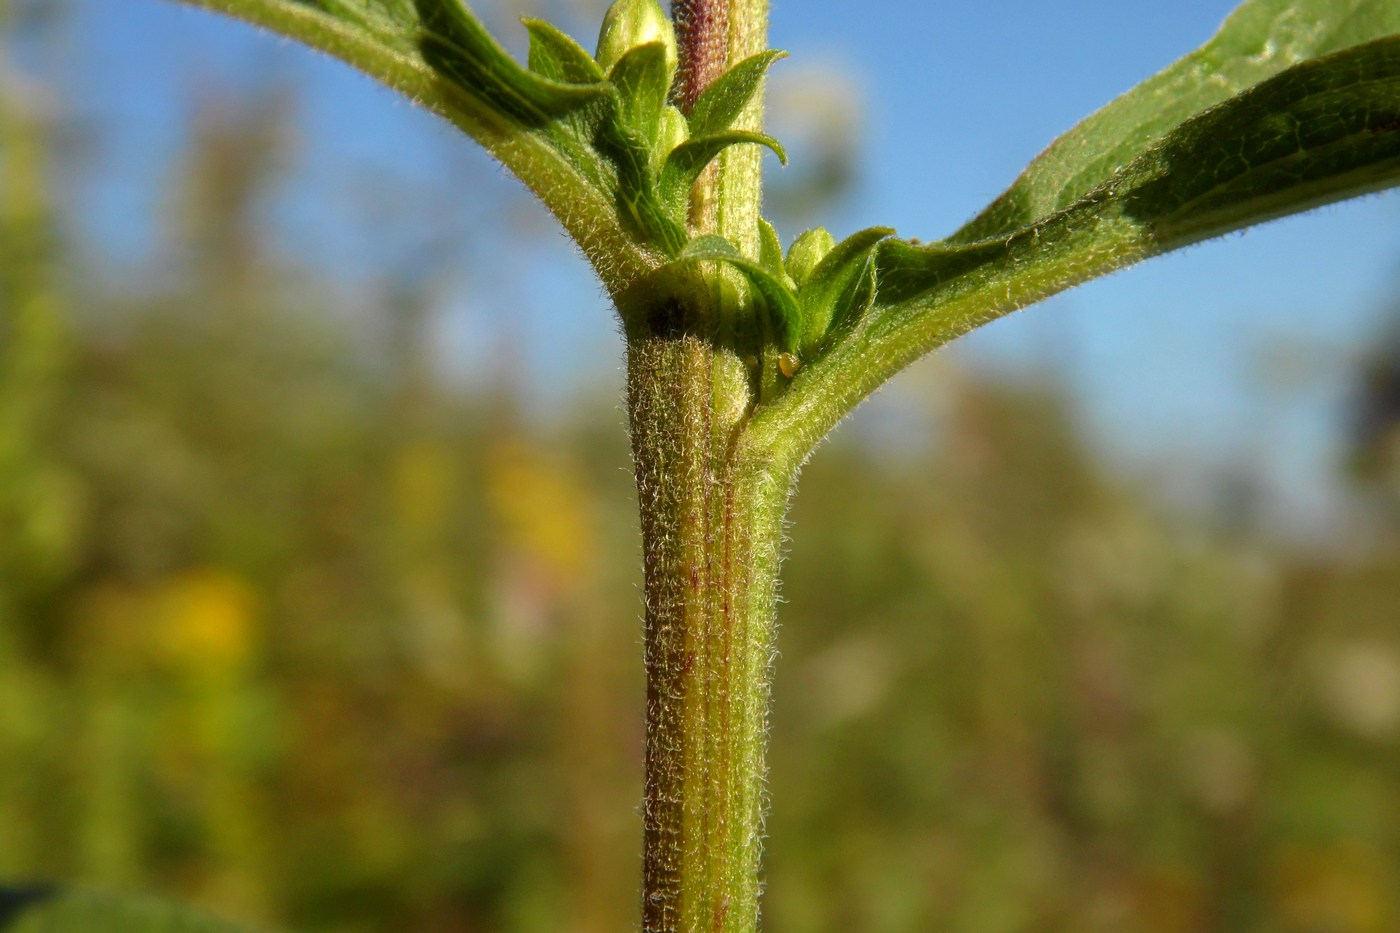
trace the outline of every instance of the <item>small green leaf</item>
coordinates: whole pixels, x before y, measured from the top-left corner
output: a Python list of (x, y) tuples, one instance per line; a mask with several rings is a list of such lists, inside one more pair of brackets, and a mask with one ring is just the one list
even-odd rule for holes
[(649, 152), (654, 150), (659, 132), (661, 114), (666, 105), (673, 71), (667, 67), (666, 50), (660, 42), (653, 42), (632, 48), (615, 65), (611, 74), (611, 79), (620, 96), (620, 117), (623, 123), (638, 133), (646, 143)]
[(528, 57), (528, 65), (531, 70), (550, 80), (572, 84), (590, 85), (602, 83), (607, 77), (592, 57), (572, 38), (548, 22), (533, 18), (523, 18), (522, 22), (528, 32), (530, 41)]
[(787, 56), (785, 51), (769, 50), (743, 59), (710, 84), (701, 94), (693, 106), (689, 117), (692, 136), (709, 136), (729, 130), (756, 93), (767, 70), (776, 61)]
[(785, 283), (784, 285), (795, 292), (796, 286), (785, 270), (780, 238), (774, 227), (765, 219), (761, 217), (758, 220), (759, 236), (759, 261), (765, 270)]
[(685, 118), (675, 106), (669, 104), (662, 110), (653, 153), (653, 160), (656, 172), (659, 176), (665, 157), (688, 138), (688, 127)]
[[(859, 231), (828, 250), (806, 276), (799, 292), (802, 326), (799, 342), (804, 357), (815, 353), (831, 332), (848, 326), (867, 306), (874, 291), (875, 275), (873, 256), (876, 246), (895, 232), (890, 228), (873, 227)], [(815, 231), (809, 231), (813, 236), (808, 242), (814, 247), (820, 247), (821, 236)]]
[(582, 86), (551, 80), (518, 65), (495, 41), (470, 12), (457, 0), (414, 0), (425, 30), (419, 43), (425, 60), (440, 72), (451, 77), (463, 91), (484, 99), (496, 109), (527, 126), (537, 126), (605, 97), (609, 91), (605, 85)]
[(237, 933), (241, 928), (182, 906), (177, 906), (147, 897), (43, 885), (0, 889), (0, 929), (7, 933), (158, 933)]
[(799, 318), (799, 309), (797, 298), (786, 284), (762, 265), (746, 258), (727, 240), (717, 235), (704, 235), (691, 240), (677, 257), (677, 262), (716, 261), (726, 263), (742, 273), (763, 300), (765, 312), (765, 341), (791, 351), (795, 349)]
[[(530, 39), (528, 62), (530, 70), (552, 81), (588, 87), (605, 86), (605, 78), (590, 55), (570, 37), (550, 24), (536, 19), (522, 19)], [(595, 124), (599, 115), (594, 108), (576, 110), (558, 119), (549, 136), (557, 147), (578, 163), (586, 164), (590, 161), (589, 140), (595, 133)], [(591, 174), (599, 186), (606, 189), (607, 181), (595, 168)]]
[(660, 180), (661, 202), (671, 205), (683, 205), (690, 189), (709, 163), (725, 149), (736, 144), (756, 144), (766, 146), (774, 152), (782, 163), (786, 165), (786, 154), (781, 145), (773, 138), (762, 134), (745, 131), (732, 130), (708, 136), (693, 137), (670, 152), (664, 164)]
[(789, 249), (785, 264), (786, 270), (799, 287), (805, 285), (815, 268), (821, 261), (835, 246), (835, 239), (825, 227), (818, 227), (803, 232), (794, 241)]
[(652, 169), (649, 143), (638, 132), (616, 122), (609, 122), (601, 129), (598, 142), (601, 152), (616, 169), (616, 207), (632, 232), (641, 239), (656, 244), (667, 256), (674, 256), (688, 239), (678, 217), (683, 216), (658, 200), (655, 174)]
[(1053, 142), (997, 200), (951, 238), (960, 243), (1003, 235), (1063, 208), (1097, 188), (1185, 120), (1301, 62), (1372, 40), (1400, 33), (1400, 3), (1395, 0), (1251, 0), (1238, 7), (1209, 42), (1099, 110)]

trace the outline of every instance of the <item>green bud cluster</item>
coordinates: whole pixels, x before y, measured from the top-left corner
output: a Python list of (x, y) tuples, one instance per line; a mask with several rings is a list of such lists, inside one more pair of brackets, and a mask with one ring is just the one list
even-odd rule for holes
[(605, 14), (594, 55), (590, 55), (560, 30), (540, 20), (526, 20), (531, 40), (529, 66), (534, 75), (547, 81), (551, 93), (589, 91), (590, 96), (556, 122), (556, 129), (571, 133), (580, 154), (606, 168), (600, 178), (607, 185), (622, 218), (632, 227), (637, 239), (670, 258), (678, 256), (690, 238), (686, 229), (690, 192), (697, 178), (722, 151), (735, 144), (764, 144), (785, 160), (783, 149), (773, 138), (734, 126), (757, 92), (767, 68), (783, 53), (768, 51), (740, 62), (711, 84), (686, 115), (669, 101), (678, 65), (678, 50), (674, 27), (657, 0), (616, 0)]
[(606, 94), (593, 106), (572, 111), (564, 123), (611, 168), (619, 213), (631, 222), (639, 238), (655, 246), (678, 266), (700, 261), (728, 263), (742, 274), (754, 295), (752, 327), (755, 364), (764, 393), (776, 391), (827, 348), (831, 334), (855, 320), (874, 297), (874, 247), (889, 231), (864, 231), (840, 244), (823, 228), (807, 231), (795, 240), (785, 255), (772, 227), (761, 222), (759, 258), (744, 257), (728, 240), (712, 235), (691, 238), (686, 230), (690, 191), (702, 171), (727, 147), (738, 144), (763, 144), (785, 159), (781, 146), (768, 136), (736, 128), (757, 92), (769, 67), (785, 53), (769, 50), (739, 62), (711, 83), (685, 114), (669, 101), (678, 63), (675, 30), (657, 0), (616, 0), (606, 13), (592, 57), (556, 28), (539, 21), (526, 21), (531, 34), (530, 69), (553, 82), (599, 89)]
[(796, 238), (784, 258), (776, 231), (766, 221), (759, 220), (759, 259), (747, 258), (725, 238), (709, 234), (690, 241), (675, 262), (722, 262), (741, 272), (757, 297), (759, 343), (765, 352), (758, 358), (768, 370), (759, 374), (764, 394), (781, 391), (780, 381), (791, 380), (804, 364), (822, 356), (835, 338), (856, 325), (874, 301), (876, 285), (876, 254), (879, 244), (894, 233), (888, 228), (871, 228), (857, 232), (838, 244), (825, 228), (810, 229)]

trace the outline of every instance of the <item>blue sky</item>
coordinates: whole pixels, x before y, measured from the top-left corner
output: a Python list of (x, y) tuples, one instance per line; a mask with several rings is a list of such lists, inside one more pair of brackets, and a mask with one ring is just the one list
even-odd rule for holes
[[(1400, 294), (1400, 198), (1393, 192), (1283, 221), (1148, 263), (998, 322), (914, 369), (855, 421), (857, 432), (909, 417), (908, 395), (929, 390), (949, 368), (1050, 372), (1079, 395), (1091, 434), (1119, 461), (1167, 486), (1206, 467), (1260, 465), (1296, 518), (1319, 516), (1334, 497), (1330, 463), (1337, 453), (1335, 408), (1345, 396), (1344, 362), (1381, 327), (1384, 309)], [(83, 192), (86, 225), (114, 264), (137, 262), (146, 249), (193, 88), (248, 85), (274, 76), (301, 90), (298, 155), (285, 201), (272, 221), (279, 248), (339, 271), (349, 284), (388, 240), (352, 233), (366, 218), (345, 206), (346, 187), (398, 179), (441, 196), (391, 218), (399, 248), (509, 216), (511, 229), (539, 232), (508, 255), (462, 255), (462, 273), (444, 278), (443, 361), (466, 374), (486, 368), (502, 328), (526, 348), (548, 398), (586, 381), (619, 383), (620, 346), (609, 314), (587, 270), (539, 212), (522, 206), (517, 185), (482, 167), (486, 159), (448, 128), (334, 62), (230, 22), (160, 0), (77, 0), (64, 92), (82, 118), (104, 126), (106, 178)], [(771, 39), (792, 54), (776, 70), (835, 69), (845, 74), (862, 107), (856, 185), (823, 219), (838, 235), (879, 223), (928, 240), (947, 233), (992, 199), (1058, 132), (1208, 38), (1233, 5), (1222, 0), (927, 3), (840, 4), (823, 0), (774, 0)], [(574, 0), (562, 21), (588, 46), (600, 4)], [(488, 16), (509, 46), (519, 49), (523, 35), (507, 15)], [(519, 3), (515, 12), (540, 12), (547, 3)]]

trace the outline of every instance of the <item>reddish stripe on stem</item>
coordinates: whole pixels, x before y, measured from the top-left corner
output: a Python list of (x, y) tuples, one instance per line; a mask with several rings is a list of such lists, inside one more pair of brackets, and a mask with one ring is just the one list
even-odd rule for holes
[(674, 92), (676, 103), (684, 113), (688, 113), (703, 90), (724, 72), (728, 54), (728, 3), (723, 0), (672, 0), (672, 17), (675, 23), (679, 55), (679, 63)]

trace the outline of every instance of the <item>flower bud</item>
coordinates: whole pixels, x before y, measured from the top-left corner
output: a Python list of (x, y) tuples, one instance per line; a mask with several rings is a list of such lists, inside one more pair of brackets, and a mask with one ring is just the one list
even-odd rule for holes
[(803, 286), (819, 263), (835, 247), (835, 240), (831, 233), (823, 227), (818, 227), (800, 234), (789, 248), (785, 264), (787, 272), (799, 287)]
[(616, 0), (604, 15), (595, 58), (605, 74), (609, 72), (627, 52), (638, 46), (656, 42), (663, 43), (668, 68), (673, 74), (678, 62), (677, 45), (673, 26), (657, 0)]

